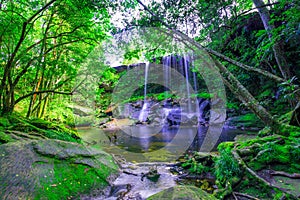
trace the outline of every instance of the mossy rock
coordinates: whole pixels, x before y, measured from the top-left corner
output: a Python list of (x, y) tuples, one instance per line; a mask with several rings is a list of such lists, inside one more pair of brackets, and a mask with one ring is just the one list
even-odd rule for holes
[(253, 113), (249, 113), (244, 115), (238, 116), (237, 116), (229, 118), (228, 119), (226, 123), (229, 126), (231, 126), (239, 128), (250, 128), (254, 127), (259, 128), (263, 128), (264, 126), (263, 122), (254, 114)]
[(100, 150), (91, 149), (79, 144), (57, 140), (30, 140), (28, 141), (19, 141), (0, 145), (0, 195), (0, 199), (63, 199), (78, 198), (83, 194), (89, 194), (95, 190), (99, 195), (106, 187), (110, 185), (112, 181), (118, 174), (118, 168), (110, 155)]
[[(5, 119), (9, 121), (10, 126), (8, 127), (4, 127), (4, 131), (10, 130), (23, 132), (26, 133), (37, 133), (37, 135), (41, 135), (43, 139), (44, 138), (56, 139), (66, 141), (81, 143), (82, 142), (77, 132), (67, 128), (60, 124), (58, 124), (40, 119), (30, 119), (24, 118), (20, 116), (14, 115), (10, 115), (5, 118), (2, 119)], [(1, 124), (0, 126), (0, 131), (1, 129)]]
[(174, 186), (176, 187), (169, 188), (154, 195), (153, 195), (146, 199), (148, 200), (215, 200), (217, 199), (213, 196), (198, 188), (194, 186)]

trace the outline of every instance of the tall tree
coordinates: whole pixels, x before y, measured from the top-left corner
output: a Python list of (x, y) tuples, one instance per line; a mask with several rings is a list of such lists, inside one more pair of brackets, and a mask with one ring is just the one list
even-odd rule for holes
[(281, 40), (273, 37), (272, 32), (275, 28), (273, 24), (271, 23), (270, 19), (270, 15), (269, 11), (262, 0), (253, 0), (253, 2), (256, 7), (258, 11), (266, 31), (270, 41), (271, 42), (273, 43), (272, 47), (273, 51), (278, 67), (279, 68), (283, 78), (287, 80), (291, 78), (292, 76), (289, 66), (284, 54), (283, 49), (282, 51), (283, 47)]
[[(106, 1), (98, 2), (70, 0), (65, 1), (59, 0), (54, 0), (43, 2), (35, 0), (30, 2), (24, 1), (15, 2), (13, 1), (2, 1), (1, 5), (0, 16), (1, 23), (0, 32), (1, 55), (4, 61), (1, 63), (3, 71), (0, 71), (1, 78), (0, 93), (0, 109), (2, 114), (9, 113), (13, 111), (15, 105), (28, 97), (32, 97), (29, 104), (28, 117), (34, 111), (41, 114), (49, 96), (47, 93), (56, 94), (72, 94), (72, 88), (71, 84), (75, 77), (80, 64), (85, 57), (92, 49), (97, 44), (105, 38), (109, 29), (109, 16), (107, 10)], [(43, 107), (40, 101), (44, 101)]]

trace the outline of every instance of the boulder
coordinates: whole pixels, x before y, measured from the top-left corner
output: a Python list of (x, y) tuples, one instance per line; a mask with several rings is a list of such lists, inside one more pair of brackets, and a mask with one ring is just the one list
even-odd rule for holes
[(174, 200), (216, 200), (216, 198), (202, 190), (201, 189), (194, 186), (174, 186), (176, 187), (169, 188), (147, 198), (147, 200), (159, 200), (163, 199)]
[(110, 155), (100, 150), (88, 148), (80, 144), (56, 140), (44, 139), (46, 140), (34, 140), (11, 142), (0, 145), (0, 183), (0, 199), (69, 199), (82, 194), (89, 194), (94, 191), (98, 194), (104, 191), (104, 190), (118, 174), (118, 168)]

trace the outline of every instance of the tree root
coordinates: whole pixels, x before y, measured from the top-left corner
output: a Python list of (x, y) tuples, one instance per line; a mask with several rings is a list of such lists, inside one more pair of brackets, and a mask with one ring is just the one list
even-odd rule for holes
[(300, 179), (300, 174), (298, 173), (289, 174), (289, 173), (282, 171), (274, 171), (272, 170), (270, 174), (274, 176), (274, 175), (277, 176), (275, 175), (279, 176), (282, 176), (294, 179)]
[(246, 198), (255, 200), (259, 200), (259, 199), (250, 195), (242, 193), (236, 192), (234, 192), (232, 193), (235, 198), (237, 199), (236, 196), (246, 197)]
[(8, 130), (7, 133), (11, 135), (17, 136), (18, 138), (25, 139), (30, 139), (34, 140), (41, 139), (36, 136), (33, 136), (29, 134), (24, 133), (19, 131), (14, 131)]
[(295, 195), (289, 192), (284, 189), (274, 185), (270, 183), (258, 175), (251, 169), (248, 167), (244, 161), (239, 155), (235, 149), (234, 150), (233, 148), (232, 153), (234, 157), (238, 162), (241, 167), (249, 173), (256, 179), (263, 184), (269, 187), (278, 189), (279, 190), (287, 194), (293, 198), (291, 199), (299, 199)]
[(32, 136), (41, 137), (39, 138), (45, 139), (49, 139), (49, 138), (41, 134), (34, 132), (29, 132), (28, 134)]

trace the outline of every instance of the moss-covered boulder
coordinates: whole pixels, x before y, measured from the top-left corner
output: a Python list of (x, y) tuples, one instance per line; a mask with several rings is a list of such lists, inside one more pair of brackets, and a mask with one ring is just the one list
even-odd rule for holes
[(57, 140), (32, 140), (12, 142), (0, 145), (0, 199), (68, 199), (78, 197), (82, 194), (89, 194), (94, 191), (100, 193), (109, 185), (118, 172), (118, 168), (110, 155), (102, 151), (88, 148), (80, 144)]
[(194, 186), (174, 186), (176, 187), (169, 188), (163, 191), (149, 197), (147, 200), (216, 200), (216, 198), (202, 190), (201, 189)]
[(231, 117), (226, 120), (226, 125), (230, 127), (236, 128), (249, 129), (261, 129), (265, 126), (264, 125), (260, 119), (254, 114), (253, 113), (249, 113), (244, 115), (239, 116)]

